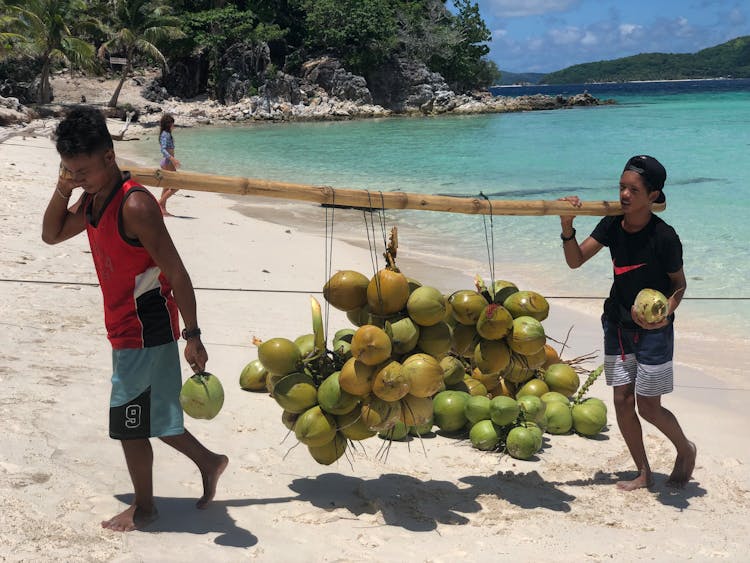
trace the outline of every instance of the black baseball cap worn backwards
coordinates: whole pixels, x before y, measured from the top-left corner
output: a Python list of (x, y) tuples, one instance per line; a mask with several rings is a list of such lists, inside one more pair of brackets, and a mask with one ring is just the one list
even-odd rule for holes
[(658, 190), (661, 192), (654, 203), (665, 203), (665, 198), (663, 189), (667, 176), (665, 168), (658, 160), (651, 156), (645, 155), (638, 155), (630, 158), (624, 168), (623, 172), (628, 170), (633, 171), (639, 174), (649, 186), (653, 190)]

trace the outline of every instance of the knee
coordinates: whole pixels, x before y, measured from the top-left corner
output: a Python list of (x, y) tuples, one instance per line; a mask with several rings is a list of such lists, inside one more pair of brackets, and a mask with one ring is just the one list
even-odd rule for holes
[(636, 404), (635, 397), (633, 393), (623, 392), (616, 392), (614, 395), (613, 400), (616, 410), (620, 412), (629, 411), (634, 411)]
[(650, 399), (641, 399), (638, 400), (638, 412), (641, 417), (652, 424), (658, 417), (661, 411), (661, 404)]

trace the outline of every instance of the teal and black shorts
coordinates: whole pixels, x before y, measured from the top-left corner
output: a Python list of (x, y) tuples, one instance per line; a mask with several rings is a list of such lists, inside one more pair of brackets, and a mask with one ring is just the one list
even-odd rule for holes
[(179, 399), (182, 383), (178, 345), (175, 341), (163, 345), (140, 349), (129, 349), (113, 350), (113, 370), (110, 402), (109, 431), (111, 438), (121, 440), (177, 435), (184, 433), (183, 414)]

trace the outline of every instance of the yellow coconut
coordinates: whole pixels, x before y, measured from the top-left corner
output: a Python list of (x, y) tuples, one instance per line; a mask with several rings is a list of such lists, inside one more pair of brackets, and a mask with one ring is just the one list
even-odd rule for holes
[(439, 362), (433, 357), (427, 354), (419, 353), (412, 355), (405, 359), (402, 365), (402, 371), (409, 384), (410, 393), (415, 396), (421, 398), (430, 397), (439, 391), (444, 383), (444, 372)]
[(509, 344), (512, 350), (518, 353), (526, 355), (532, 355), (543, 349), (546, 342), (545, 332), (541, 322), (534, 318), (529, 316), (521, 316), (514, 319), (512, 331), (508, 338)]
[(258, 347), (258, 358), (263, 365), (269, 372), (282, 375), (289, 374), (296, 370), (298, 365), (302, 358), (301, 352), (296, 344), (290, 340), (285, 338), (272, 338), (261, 343)]
[(453, 327), (452, 336), (452, 348), (454, 352), (460, 356), (469, 358), (473, 356), (475, 346), (479, 338), (475, 325), (469, 325), (457, 324)]
[(434, 325), (421, 327), (417, 345), (420, 350), (436, 358), (441, 358), (450, 351), (452, 345), (451, 330), (449, 326), (444, 322), (441, 321)]
[(403, 371), (402, 365), (396, 361), (386, 361), (379, 367), (374, 379), (372, 393), (381, 399), (390, 402), (397, 401), (405, 396), (410, 391), (409, 383)]
[(500, 378), (499, 372), (487, 373), (482, 372), (479, 368), (475, 368), (472, 372), (472, 378), (480, 382), (486, 387), (489, 392), (494, 391), (499, 384)]
[(443, 370), (443, 380), (445, 385), (452, 385), (461, 382), (466, 374), (466, 370), (463, 363), (457, 358), (453, 356), (445, 356), (440, 361), (440, 365)]
[(351, 347), (352, 356), (358, 360), (368, 365), (376, 365), (382, 363), (390, 357), (392, 350), (392, 346), (391, 341), (385, 331), (373, 325), (364, 325), (357, 330), (352, 338)]
[(520, 384), (527, 381), (536, 375), (537, 370), (533, 368), (529, 367), (527, 358), (520, 354), (513, 353), (509, 364), (502, 373), (502, 375), (506, 380), (515, 384)]
[(492, 303), (485, 307), (481, 313), (476, 325), (476, 329), (481, 337), (490, 340), (497, 340), (505, 337), (510, 331), (513, 325), (513, 317), (503, 306)]
[(559, 355), (555, 349), (549, 344), (545, 344), (544, 348), (545, 356), (545, 360), (542, 366), (545, 369), (553, 364), (560, 363), (561, 359)]
[(450, 387), (451, 390), (463, 391), (473, 396), (478, 395), (487, 395), (488, 393), (486, 386), (479, 381), (471, 377), (467, 377), (460, 383)]
[(402, 273), (387, 269), (381, 269), (370, 281), (367, 288), (367, 302), (372, 312), (377, 315), (390, 315), (401, 311), (406, 305), (409, 295), (409, 283), (407, 278)]
[(431, 420), (433, 416), (433, 405), (431, 397), (417, 397), (411, 394), (407, 394), (401, 401), (401, 421), (407, 426), (416, 426), (425, 424)]
[(350, 270), (344, 270), (336, 273), (328, 280), (323, 289), (324, 298), (334, 307), (340, 310), (347, 312), (360, 308), (367, 304), (367, 287), (369, 283), (369, 279), (361, 273)]
[(451, 306), (453, 315), (456, 321), (462, 324), (469, 325), (476, 325), (483, 310), (488, 304), (487, 300), (480, 294), (473, 290), (460, 290), (453, 293), (448, 300)]
[(372, 389), (372, 383), (374, 379), (376, 371), (376, 366), (371, 366), (359, 361), (354, 358), (351, 358), (343, 364), (339, 377), (339, 384), (342, 390), (356, 396), (363, 397), (369, 394)]

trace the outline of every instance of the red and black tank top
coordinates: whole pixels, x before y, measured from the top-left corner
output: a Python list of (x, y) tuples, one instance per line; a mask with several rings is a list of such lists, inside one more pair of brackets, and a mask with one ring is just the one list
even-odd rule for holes
[(102, 209), (101, 217), (95, 221), (92, 215), (93, 198), (87, 194), (83, 202), (87, 234), (104, 301), (105, 323), (108, 338), (114, 349), (128, 349), (153, 347), (177, 340), (179, 336), (178, 309), (169, 283), (149, 254), (139, 241), (127, 237), (123, 227), (122, 210), (127, 197), (136, 191), (142, 191), (153, 197), (149, 191), (135, 182), (125, 173), (123, 183), (109, 195)]

